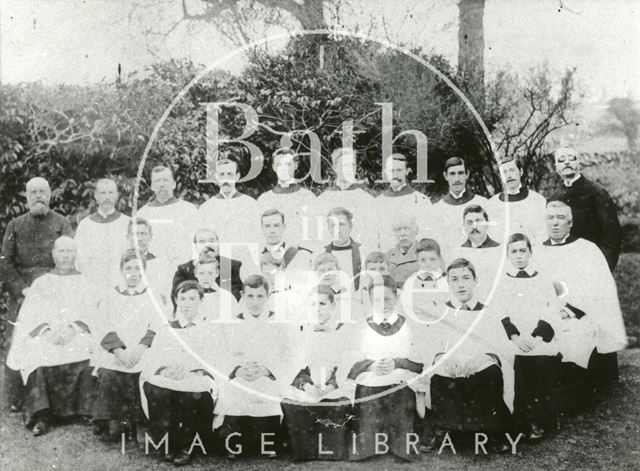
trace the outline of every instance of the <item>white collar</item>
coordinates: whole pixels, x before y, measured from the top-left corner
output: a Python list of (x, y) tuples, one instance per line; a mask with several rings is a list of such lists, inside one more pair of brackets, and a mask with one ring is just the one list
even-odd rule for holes
[(507, 194), (510, 195), (516, 195), (520, 193), (522, 189), (522, 183), (520, 182), (516, 190), (514, 191), (512, 191), (507, 188)]
[(461, 198), (462, 198), (466, 191), (466, 187), (456, 196), (451, 189), (450, 191), (449, 189), (449, 194), (455, 199), (457, 200)]
[(126, 282), (122, 281), (120, 282), (119, 282), (117, 286), (120, 292), (128, 294), (139, 294), (143, 292), (146, 288), (146, 286), (142, 280), (137, 286), (132, 288), (127, 286)]
[[(474, 294), (465, 304), (469, 307), (470, 310), (474, 310), (477, 306), (479, 302), (476, 298)], [(454, 306), (455, 309), (460, 309), (463, 303), (461, 302), (457, 299), (453, 297), (450, 299), (450, 303)]]
[(563, 180), (563, 183), (565, 187), (571, 187), (575, 181), (576, 181), (580, 178), (581, 174), (579, 173), (578, 173), (570, 180)]
[(116, 209), (114, 208), (109, 212), (107, 213), (103, 212), (98, 206), (97, 213), (104, 219), (105, 219), (116, 212)]
[(266, 250), (272, 254), (279, 253), (283, 253), (285, 250), (285, 242), (283, 241), (278, 244), (274, 245), (265, 245)]
[(561, 240), (560, 241), (556, 241), (551, 238), (549, 239), (551, 243), (551, 245), (561, 245), (565, 243), (568, 238), (569, 238), (570, 234), (569, 234), (566, 236)]
[(227, 197), (221, 190), (219, 193), (222, 199), (228, 200), (233, 198), (237, 192), (237, 191), (234, 187), (232, 191)]
[(199, 325), (204, 319), (203, 313), (201, 311), (191, 320), (187, 320), (182, 313), (176, 312), (176, 319), (182, 328), (186, 327), (190, 324)]
[(392, 189), (394, 188), (390, 186), (390, 190), (393, 192), (398, 192), (402, 190), (406, 185), (407, 187), (407, 183), (405, 182), (396, 189)]
[(510, 264), (509, 263), (509, 268), (507, 269), (507, 273), (512, 276), (515, 277), (520, 271), (524, 271), (527, 275), (532, 276), (536, 273), (536, 270), (532, 268), (531, 264), (530, 264), (526, 267), (522, 269), (519, 269), (514, 266)]

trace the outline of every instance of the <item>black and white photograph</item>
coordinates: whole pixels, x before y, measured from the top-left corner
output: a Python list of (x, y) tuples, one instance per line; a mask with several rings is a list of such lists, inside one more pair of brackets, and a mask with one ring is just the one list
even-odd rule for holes
[(0, 0), (0, 469), (5, 470), (290, 470), (638, 470), (640, 459), (640, 0)]

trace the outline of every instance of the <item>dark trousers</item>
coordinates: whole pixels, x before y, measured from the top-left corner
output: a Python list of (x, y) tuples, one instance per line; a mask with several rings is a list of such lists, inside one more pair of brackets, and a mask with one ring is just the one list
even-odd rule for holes
[[(226, 415), (223, 424), (217, 433), (225, 454), (230, 453), (238, 457), (257, 456), (261, 456), (266, 457), (273, 451), (277, 453), (281, 453), (283, 440), (283, 430), (280, 416), (253, 417), (251, 416), (234, 416)], [(265, 454), (262, 453), (262, 445), (264, 443)]]
[(534, 423), (542, 427), (546, 430), (553, 430), (557, 425), (557, 417), (559, 405), (558, 395), (561, 384), (561, 359), (556, 356), (532, 356), (516, 355), (514, 363), (515, 374), (514, 383), (515, 394), (514, 401), (514, 425), (521, 430), (526, 430), (529, 424)]

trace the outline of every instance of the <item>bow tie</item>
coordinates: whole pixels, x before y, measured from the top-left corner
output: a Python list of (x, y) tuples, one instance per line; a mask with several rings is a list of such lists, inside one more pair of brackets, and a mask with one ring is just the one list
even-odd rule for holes
[(524, 270), (519, 270), (515, 276), (517, 278), (530, 278), (530, 275)]

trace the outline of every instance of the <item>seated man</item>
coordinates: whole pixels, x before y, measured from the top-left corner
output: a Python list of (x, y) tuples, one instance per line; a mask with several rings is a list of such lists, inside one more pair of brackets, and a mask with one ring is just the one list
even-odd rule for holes
[(212, 429), (214, 400), (216, 393), (214, 378), (193, 353), (200, 355), (213, 348), (222, 354), (220, 334), (202, 314), (201, 305), (204, 292), (197, 282), (189, 280), (181, 283), (177, 289), (176, 298), (177, 304), (176, 319), (163, 327), (154, 340), (154, 345), (148, 352), (146, 365), (140, 376), (142, 406), (150, 421), (150, 427), (154, 442), (158, 443), (166, 434), (168, 442), (167, 449), (163, 459), (176, 465), (184, 465), (191, 461), (190, 446), (196, 438), (196, 433), (203, 440), (209, 436)]
[(14, 370), (19, 370), (26, 385), (26, 391), (23, 410), (25, 426), (33, 428), (34, 437), (47, 433), (51, 417), (69, 417), (77, 415), (90, 415), (94, 396), (95, 382), (88, 365), (94, 341), (93, 336), (97, 319), (96, 311), (97, 307), (96, 295), (84, 276), (75, 270), (75, 244), (72, 238), (62, 235), (55, 242), (52, 252), (55, 268), (35, 280), (26, 297), (19, 314), (13, 341), (7, 359), (7, 365)]
[(101, 304), (100, 318), (102, 327), (98, 336), (101, 340), (94, 353), (93, 363), (97, 373), (97, 393), (93, 414), (96, 434), (103, 435), (107, 438), (119, 438), (121, 432), (127, 432), (133, 440), (136, 436), (137, 426), (143, 422), (144, 418), (140, 400), (139, 377), (145, 363), (147, 353), (158, 330), (158, 326), (166, 317), (166, 313), (157, 313), (156, 308), (159, 304), (153, 300), (143, 281), (141, 268), (146, 267), (146, 260), (138, 257), (136, 251), (129, 250), (123, 254), (120, 262), (122, 281)]
[[(321, 285), (312, 290), (308, 300), (310, 311), (309, 320), (302, 325), (293, 340), (295, 355), (295, 369), (299, 369), (287, 391), (282, 406), (289, 435), (291, 457), (295, 460), (310, 460), (317, 459), (340, 460), (348, 459), (349, 426), (338, 427), (334, 424), (347, 424), (352, 414), (353, 389), (347, 379), (347, 374), (353, 361), (353, 350), (348, 348), (354, 337), (354, 326), (340, 321), (333, 290), (326, 286)], [(320, 439), (324, 450), (330, 450), (331, 454), (321, 454), (318, 445)]]
[[(618, 375), (617, 352), (626, 347), (627, 339), (614, 279), (609, 270), (605, 257), (596, 245), (582, 238), (576, 238), (571, 235), (572, 221), (572, 212), (569, 206), (559, 201), (550, 201), (547, 205), (547, 224), (549, 239), (543, 243), (540, 253), (540, 266), (544, 266), (551, 278), (563, 285), (563, 299), (568, 305), (570, 310), (564, 310), (577, 318), (585, 314), (597, 325), (597, 334), (595, 339), (583, 338), (579, 341), (565, 342), (562, 349), (564, 360), (568, 358), (580, 366), (588, 366), (590, 379), (595, 387), (602, 386), (616, 379)], [(572, 336), (566, 336), (567, 341)]]
[(232, 293), (237, 300), (239, 300), (242, 287), (242, 282), (240, 277), (241, 261), (220, 256), (219, 251), (219, 239), (215, 231), (207, 227), (202, 227), (196, 230), (193, 240), (193, 248), (194, 254), (193, 259), (178, 266), (177, 270), (173, 276), (171, 300), (174, 299), (176, 289), (179, 284), (184, 281), (196, 279), (194, 274), (195, 262), (204, 250), (212, 252), (218, 262), (218, 274), (216, 278), (216, 284), (223, 289)]
[[(509, 362), (509, 356), (504, 353), (503, 331), (499, 321), (487, 313), (487, 308), (475, 298), (476, 275), (475, 268), (467, 259), (456, 259), (447, 267), (447, 276), (451, 297), (443, 307), (445, 315), (436, 315), (441, 321), (431, 327), (430, 342), (440, 351), (433, 358), (433, 373), (430, 386), (431, 422), (437, 428), (427, 450), (437, 450), (446, 431), (495, 433), (507, 430), (510, 415), (507, 405), (511, 405), (513, 398), (512, 388), (508, 386), (513, 384), (513, 367)], [(490, 436), (490, 446), (499, 451), (505, 450), (504, 441), (497, 436)]]
[[(293, 354), (290, 349), (290, 337), (286, 324), (273, 322), (276, 313), (268, 310), (269, 285), (262, 275), (251, 275), (245, 279), (239, 313), (236, 317), (236, 322), (220, 325), (226, 345), (226, 355), (217, 362), (224, 377), (219, 386), (219, 398), (215, 408), (215, 427), (220, 428), (219, 433), (222, 440), (227, 446), (228, 458), (258, 454), (275, 455), (281, 448), (280, 424), (282, 415), (280, 402), (286, 382), (293, 376), (289, 360)], [(264, 445), (263, 438), (266, 433), (272, 446)]]
[(418, 269), (417, 258), (415, 250), (417, 242), (418, 228), (415, 216), (411, 215), (401, 217), (395, 220), (392, 227), (396, 242), (396, 246), (387, 252), (387, 257), (391, 276), (396, 282), (398, 287), (401, 289), (408, 277)]
[(415, 435), (416, 393), (409, 387), (410, 381), (422, 372), (423, 364), (419, 362), (421, 356), (416, 346), (419, 340), (416, 331), (406, 318), (398, 314), (395, 308), (398, 296), (396, 282), (390, 276), (383, 276), (381, 280), (374, 278), (374, 283), (369, 290), (373, 311), (367, 319), (366, 324), (361, 326), (354, 345), (357, 350), (356, 360), (348, 373), (348, 378), (356, 383), (355, 395), (356, 401), (355, 408), (356, 419), (352, 446), (350, 450), (352, 460), (361, 460), (378, 454), (377, 441), (379, 434), (385, 434), (387, 438), (386, 442), (388, 452), (407, 460), (416, 456), (418, 452), (417, 448), (409, 444), (410, 437)]

